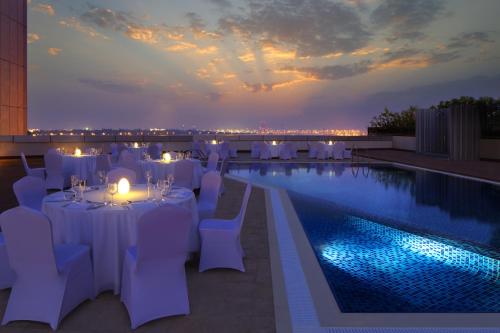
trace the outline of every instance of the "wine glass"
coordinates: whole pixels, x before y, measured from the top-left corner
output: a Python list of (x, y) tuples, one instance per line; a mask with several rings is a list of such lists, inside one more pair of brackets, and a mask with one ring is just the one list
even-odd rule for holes
[(98, 169), (97, 174), (99, 180), (99, 184), (101, 185), (104, 185), (106, 181), (106, 172), (103, 170), (99, 170)]
[(114, 205), (114, 195), (117, 193), (118, 189), (118, 184), (115, 182), (111, 183), (108, 183), (107, 187), (107, 191), (111, 196), (111, 202), (110, 204), (111, 206)]

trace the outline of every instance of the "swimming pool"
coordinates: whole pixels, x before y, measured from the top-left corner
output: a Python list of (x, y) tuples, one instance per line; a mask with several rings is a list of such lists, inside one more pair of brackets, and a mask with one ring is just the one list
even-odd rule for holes
[(354, 165), (338, 163), (296, 164), (292, 163), (256, 164), (232, 164), (228, 173), (262, 184), (286, 189), (339, 307), (344, 312), (500, 312), (500, 256), (499, 252), (500, 224), (500, 188), (493, 184), (421, 170), (396, 167), (390, 164)]

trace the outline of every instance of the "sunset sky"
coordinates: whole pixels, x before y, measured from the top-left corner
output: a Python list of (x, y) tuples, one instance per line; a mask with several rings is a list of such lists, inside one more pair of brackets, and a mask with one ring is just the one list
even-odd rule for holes
[(257, 128), (262, 121), (272, 128), (366, 128), (371, 118), (386, 106), (397, 112), (411, 105), (427, 107), (441, 100), (463, 95), (500, 97), (499, 0), (354, 0), (338, 1), (316, 0), (185, 0), (181, 1), (147, 0), (140, 1), (124, 0), (30, 0), (28, 12), (28, 68), (29, 128), (104, 128), (196, 127), (200, 128), (245, 127)]

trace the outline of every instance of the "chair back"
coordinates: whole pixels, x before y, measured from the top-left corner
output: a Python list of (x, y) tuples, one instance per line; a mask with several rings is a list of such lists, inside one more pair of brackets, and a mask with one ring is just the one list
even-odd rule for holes
[(41, 211), (43, 198), (46, 196), (46, 185), (44, 180), (38, 177), (29, 176), (25, 176), (17, 181), (13, 185), (13, 190), (19, 205), (29, 207), (35, 210)]
[(142, 179), (142, 170), (139, 164), (136, 160), (133, 153), (132, 153), (127, 150), (123, 150), (120, 154), (118, 165), (120, 167), (132, 170), (135, 172), (137, 182), (140, 182)]
[(211, 207), (215, 208), (217, 205), (221, 183), (221, 177), (218, 172), (214, 171), (208, 171), (203, 177), (201, 182), (201, 186), (199, 198), (199, 202), (203, 202), (208, 204)]
[(100, 170), (107, 172), (110, 170), (111, 170), (111, 164), (110, 155), (106, 154), (96, 155), (96, 171), (102, 171)]
[(30, 169), (27, 162), (24, 152), (21, 152), (20, 156), (22, 161), (23, 166), (27, 176), (28, 174), (29, 176), (30, 170)]
[(260, 156), (260, 143), (258, 142), (252, 142), (251, 147), (251, 157), (254, 158), (259, 158)]
[(279, 152), (279, 156), (281, 160), (282, 159), (288, 160), (292, 158), (292, 145), (290, 142), (286, 142), (281, 148)]
[(235, 220), (239, 225), (240, 231), (242, 226), (246, 212), (247, 207), (250, 196), (252, 189), (252, 185), (248, 182), (244, 193), (244, 194), (241, 206), (240, 211)]
[(219, 158), (219, 154), (215, 152), (211, 152), (213, 153), (210, 153), (207, 164), (207, 170), (210, 171), (216, 171), (217, 169), (218, 162)]
[(266, 160), (271, 158), (271, 151), (269, 146), (267, 143), (261, 142), (259, 145), (260, 159), (262, 160)]
[(108, 181), (109, 183), (117, 182), (122, 178), (126, 178), (129, 182), (131, 184), (135, 184), (137, 180), (136, 172), (133, 170), (121, 167), (112, 170), (107, 173)]
[(139, 270), (143, 267), (149, 264), (157, 265), (170, 259), (181, 258), (186, 259), (188, 251), (188, 243), (189, 235), (192, 225), (192, 216), (190, 211), (182, 207), (169, 204), (165, 204), (142, 215), (137, 224), (137, 264), (136, 269)]
[(229, 153), (230, 147), (229, 142), (226, 141), (221, 144), (219, 153), (222, 160), (229, 158)]
[(53, 244), (51, 227), (49, 219), (45, 215), (40, 212), (24, 206), (19, 206), (3, 212), (0, 216), (0, 223), (6, 243), (10, 265), (17, 275), (18, 279), (37, 278), (49, 276), (54, 276), (58, 274), (53, 248)]
[(180, 160), (175, 163), (174, 168), (174, 185), (187, 188), (192, 189), (194, 166), (194, 162), (187, 160)]
[(62, 155), (58, 154), (48, 153), (44, 155), (44, 160), (46, 171), (48, 177), (56, 175), (57, 176), (62, 175), (63, 173), (63, 159)]
[(155, 144), (153, 146), (153, 144), (148, 146), (147, 151), (148, 155), (153, 159), (158, 160), (156, 159), (160, 159), (160, 153), (161, 151), (159, 147)]
[(316, 155), (317, 159), (322, 160), (327, 159), (328, 157), (328, 152), (326, 148), (326, 144), (322, 143), (318, 143), (317, 146)]
[(343, 153), (345, 146), (346, 145), (341, 142), (335, 142), (332, 147), (332, 152), (334, 160), (335, 159), (342, 159), (343, 157)]

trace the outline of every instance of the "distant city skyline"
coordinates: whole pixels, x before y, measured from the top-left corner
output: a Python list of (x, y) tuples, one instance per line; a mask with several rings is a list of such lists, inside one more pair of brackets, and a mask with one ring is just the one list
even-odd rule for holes
[(263, 121), (272, 129), (366, 129), (372, 117), (387, 107), (394, 112), (412, 105), (427, 107), (440, 101), (464, 95), (500, 97), (500, 56), (498, 16), (500, 1), (490, 0), (353, 0), (339, 1), (317, 0), (187, 0), (180, 2), (153, 0), (136, 1), (128, 0), (30, 0), (28, 6), (28, 127), (44, 129), (71, 128), (212, 128), (258, 128)]

